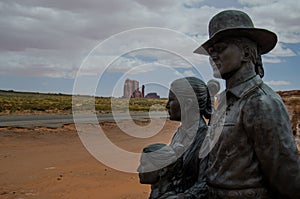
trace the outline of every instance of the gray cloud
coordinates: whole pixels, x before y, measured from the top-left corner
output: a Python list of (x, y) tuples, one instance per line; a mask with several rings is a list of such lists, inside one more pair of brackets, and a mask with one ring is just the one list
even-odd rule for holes
[(266, 84), (268, 84), (270, 86), (286, 86), (291, 84), (292, 83), (282, 80), (278, 80), (274, 81), (276, 80), (270, 80), (272, 81), (267, 81)]
[[(194, 0), (183, 1), (179, 0), (167, 0), (163, 1), (157, 0), (150, 1), (146, 0), (112, 0), (108, 1), (102, 0), (62, 0), (58, 1), (48, 0), (11, 0), (9, 1), (0, 1), (0, 69), (2, 75), (21, 73), (29, 75), (33, 74), (37, 76), (64, 76), (68, 77), (76, 72), (83, 59), (94, 46), (113, 35), (129, 29), (148, 26), (155, 26), (173, 29), (190, 35), (200, 43), (207, 37), (207, 25), (210, 18), (221, 9), (219, 7), (210, 5), (185, 8), (184, 3), (191, 5), (202, 5), (209, 1), (200, 0), (198, 3)], [(284, 43), (300, 43), (299, 34), (300, 7), (298, 2), (293, 0), (277, 1), (270, 4), (260, 3), (251, 4), (250, 1), (240, 0), (241, 4), (236, 4), (239, 9), (242, 5), (244, 10), (250, 14), (257, 26), (272, 30), (278, 33), (280, 41)], [(165, 41), (166, 45), (182, 47), (181, 43), (175, 41)], [(285, 53), (277, 53), (283, 49), (278, 49), (273, 55), (273, 59), (278, 60), (278, 56), (285, 56)], [(152, 35), (154, 40), (159, 40), (160, 35)], [(222, 9), (232, 8), (232, 0), (230, 6), (224, 6)], [(284, 49), (290, 55), (295, 55), (288, 49)], [(188, 51), (188, 47), (184, 45), (184, 51)], [(114, 50), (119, 51), (117, 45)], [(132, 39), (131, 45), (135, 45)]]

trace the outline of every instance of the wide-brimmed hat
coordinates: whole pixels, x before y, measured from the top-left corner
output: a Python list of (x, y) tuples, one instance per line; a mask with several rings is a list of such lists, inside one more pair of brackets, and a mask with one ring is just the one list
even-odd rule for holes
[(205, 42), (198, 48), (193, 52), (200, 54), (208, 55), (207, 49), (212, 45), (222, 39), (226, 37), (246, 37), (257, 43), (258, 47), (258, 53), (262, 55), (263, 54), (267, 53), (272, 50), (275, 46), (277, 42), (277, 38), (276, 34), (270, 31), (265, 29), (255, 28), (251, 19), (247, 14), (241, 11), (235, 10), (226, 10), (221, 12), (216, 15), (210, 20), (209, 27), (209, 39)]

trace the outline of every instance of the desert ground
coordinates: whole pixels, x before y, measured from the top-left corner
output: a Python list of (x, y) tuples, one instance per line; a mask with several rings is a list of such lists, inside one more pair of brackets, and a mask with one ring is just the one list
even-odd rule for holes
[[(74, 123), (63, 127), (54, 129), (38, 127), (32, 129), (16, 128), (0, 128), (0, 199), (25, 199), (30, 198), (53, 199), (66, 198), (79, 199), (139, 199), (143, 199), (148, 198), (150, 187), (147, 185), (140, 185), (137, 173), (126, 173), (107, 167), (92, 156), (83, 145), (78, 135)], [(143, 147), (151, 143), (160, 142), (168, 143), (180, 123), (167, 120), (163, 129), (156, 135), (150, 138), (140, 139), (133, 139), (121, 131), (115, 123), (104, 123), (100, 126), (112, 142), (126, 150), (135, 151), (141, 151)]]
[[(113, 199), (144, 199), (148, 198), (150, 189), (149, 185), (140, 185), (137, 173), (127, 173), (113, 169), (103, 164), (92, 156), (84, 146), (79, 137), (74, 123), (58, 128), (53, 128), (37, 127), (29, 129), (27, 128), (14, 128), (12, 127), (0, 128), (0, 199), (33, 199), (37, 198), (42, 199)], [(142, 148), (149, 144), (159, 142), (168, 143), (177, 129), (180, 123), (167, 120), (161, 131), (154, 136), (150, 138), (137, 139), (126, 134), (114, 123), (104, 123), (100, 126), (107, 136), (114, 144), (127, 151), (137, 152), (141, 152)], [(139, 126), (148, 125), (149, 121), (135, 121)], [(90, 129), (92, 125), (86, 124), (83, 128)], [(123, 125), (127, 125), (125, 120)]]

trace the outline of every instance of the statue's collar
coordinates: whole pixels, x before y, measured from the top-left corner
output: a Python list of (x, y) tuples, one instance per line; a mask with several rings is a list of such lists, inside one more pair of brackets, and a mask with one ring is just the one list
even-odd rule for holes
[(241, 83), (236, 86), (229, 89), (227, 89), (220, 95), (226, 95), (226, 93), (230, 93), (237, 97), (238, 98), (240, 98), (244, 96), (259, 85), (262, 84), (262, 79), (257, 75)]
[(184, 126), (181, 125), (178, 129), (178, 131), (184, 131), (186, 135), (188, 135), (189, 138), (194, 138), (195, 135), (199, 127), (199, 122), (195, 121), (190, 122), (192, 121), (190, 121), (188, 125)]

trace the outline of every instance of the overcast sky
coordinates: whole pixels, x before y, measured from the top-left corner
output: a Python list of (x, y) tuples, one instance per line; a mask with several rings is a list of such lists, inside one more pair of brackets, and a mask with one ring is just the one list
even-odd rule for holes
[[(207, 25), (212, 16), (224, 9), (238, 9), (244, 11), (250, 15), (256, 27), (268, 29), (274, 32), (278, 35), (279, 42), (274, 50), (263, 57), (264, 65), (266, 74), (264, 79), (274, 90), (283, 90), (300, 89), (300, 69), (298, 65), (300, 61), (300, 2), (296, 0), (152, 0), (112, 0), (108, 1), (100, 0), (0, 0), (0, 89), (13, 90), (64, 93), (72, 93), (74, 85), (76, 92), (110, 96), (121, 96), (124, 80), (128, 78), (137, 79), (141, 84), (145, 84), (148, 92), (154, 90), (164, 97), (166, 88), (172, 80), (182, 76), (197, 76), (207, 81), (213, 77), (209, 66), (207, 57), (193, 54), (193, 50), (208, 38), (207, 33)], [(157, 90), (157, 85), (163, 88)]]

